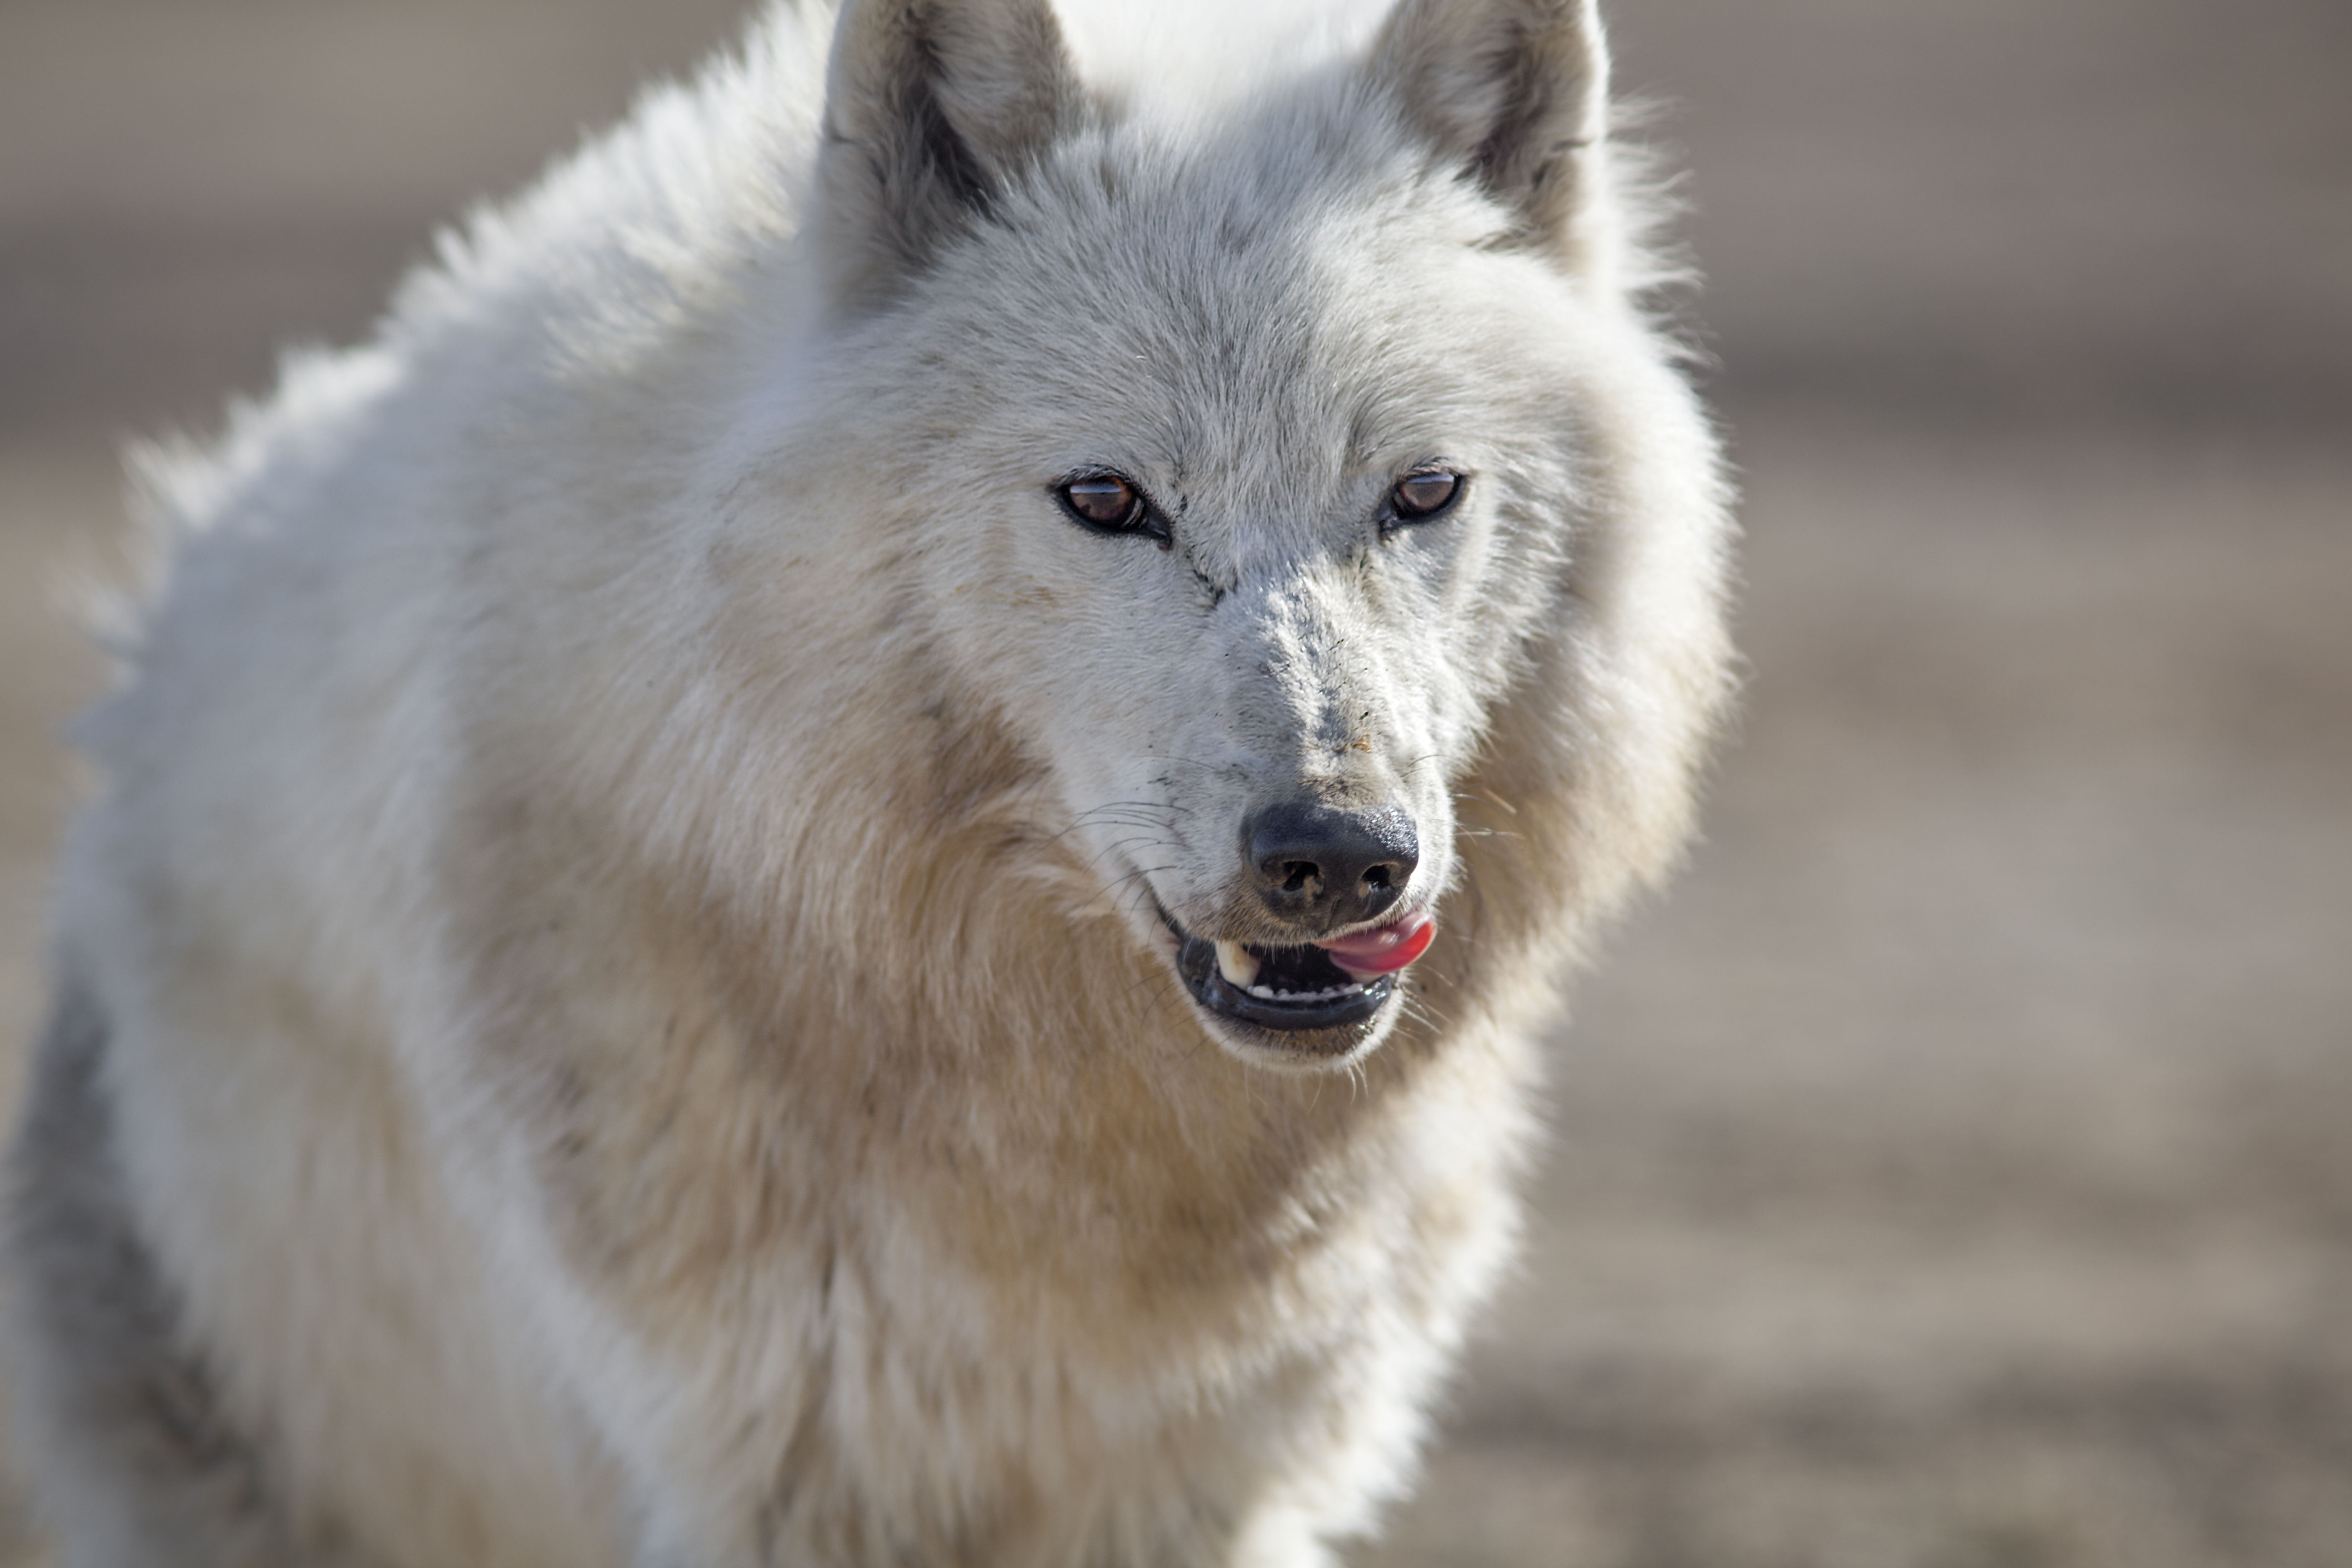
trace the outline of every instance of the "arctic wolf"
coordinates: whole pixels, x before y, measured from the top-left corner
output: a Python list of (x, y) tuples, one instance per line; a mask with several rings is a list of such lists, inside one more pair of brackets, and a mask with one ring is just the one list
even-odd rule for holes
[(72, 837), (60, 885), (56, 1005), (16, 1152), (11, 1321), (22, 1447), (67, 1568), (239, 1565), (1307, 1564), (1409, 1481), (1427, 1403), (1511, 1239), (1535, 1052), (1560, 972), (1598, 919), (1675, 856), (1725, 690), (1723, 489), (1710, 432), (1643, 299), (1655, 279), (1610, 122), (1601, 30), (1581, 0), (1412, 0), (1278, 68), (1204, 72), (1109, 55), (1040, 0), (858, 0), (771, 10), (744, 47), (446, 246), (363, 348), (299, 363), (215, 446), (148, 463), (164, 564), (124, 647), (125, 678), (82, 731), (106, 783)]

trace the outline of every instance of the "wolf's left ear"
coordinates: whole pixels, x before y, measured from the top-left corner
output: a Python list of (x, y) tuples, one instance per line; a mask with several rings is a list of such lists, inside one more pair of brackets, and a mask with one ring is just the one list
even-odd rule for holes
[(1608, 51), (1595, 0), (1400, 0), (1373, 47), (1372, 79), (1393, 94), (1411, 122), (1435, 143), (1438, 152), (1520, 216), (1526, 239), (1581, 263), (1606, 193), (1605, 143), (1609, 129)]
[(984, 217), (1005, 189), (1082, 111), (1083, 98), (1049, 0), (847, 0), (838, 20), (829, 65), (820, 167), (824, 244), (836, 287), (856, 302), (885, 300), (970, 225)]

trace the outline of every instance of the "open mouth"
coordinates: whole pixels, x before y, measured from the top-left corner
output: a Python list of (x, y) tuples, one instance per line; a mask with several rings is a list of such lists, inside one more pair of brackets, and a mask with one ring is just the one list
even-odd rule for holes
[(1397, 991), (1397, 974), (1421, 956), (1434, 935), (1434, 925), (1426, 912), (1418, 912), (1373, 930), (1323, 942), (1287, 946), (1210, 941), (1187, 933), (1170, 918), (1166, 922), (1180, 940), (1178, 969), (1193, 997), (1213, 1013), (1262, 1028), (1285, 1032), (1339, 1029), (1370, 1021)]

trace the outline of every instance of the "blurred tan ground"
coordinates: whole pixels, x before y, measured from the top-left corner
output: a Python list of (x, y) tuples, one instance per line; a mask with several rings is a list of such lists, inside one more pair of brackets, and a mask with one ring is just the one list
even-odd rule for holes
[[(1559, 1049), (1558, 1147), (1540, 1181), (1528, 1265), (1475, 1353), (1427, 1486), (1368, 1563), (1655, 1568), (2137, 1568), (2352, 1565), (2352, 9), (2336, 1), (1619, 0), (1628, 81), (1681, 100), (1665, 128), (1691, 154), (1721, 397), (1746, 471), (1751, 701), (1689, 875), (1617, 942)], [(21, 1043), (37, 1019), (44, 868), (76, 782), (54, 731), (100, 677), (45, 595), (52, 575), (102, 567), (120, 523), (109, 444), (122, 433), (212, 420), (222, 391), (260, 387), (280, 341), (353, 336), (434, 223), (616, 112), (641, 74), (682, 67), (728, 26), (729, 5), (525, 0), (11, 0), (0, 8), (0, 1038)]]

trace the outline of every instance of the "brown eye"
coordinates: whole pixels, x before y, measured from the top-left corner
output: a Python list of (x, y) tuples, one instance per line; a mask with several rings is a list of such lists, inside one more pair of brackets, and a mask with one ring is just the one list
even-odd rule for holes
[(1113, 474), (1073, 479), (1062, 488), (1061, 494), (1066, 503), (1085, 521), (1102, 528), (1115, 528), (1126, 522), (1136, 508), (1138, 494), (1128, 481)]
[(1397, 519), (1408, 521), (1426, 519), (1446, 510), (1457, 499), (1465, 484), (1464, 476), (1451, 471), (1433, 470), (1409, 474), (1398, 481), (1391, 490), (1391, 503)]
[(1167, 547), (1170, 535), (1165, 524), (1135, 484), (1114, 472), (1093, 472), (1065, 480), (1055, 493), (1073, 519), (1093, 531), (1113, 534), (1141, 533)]

